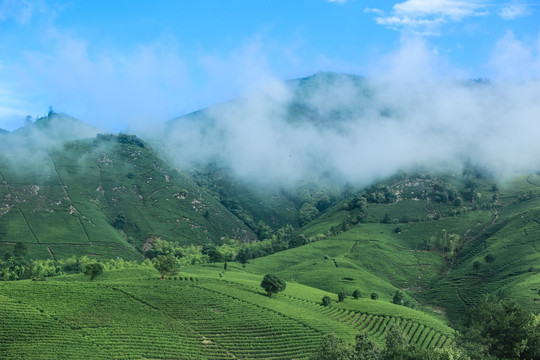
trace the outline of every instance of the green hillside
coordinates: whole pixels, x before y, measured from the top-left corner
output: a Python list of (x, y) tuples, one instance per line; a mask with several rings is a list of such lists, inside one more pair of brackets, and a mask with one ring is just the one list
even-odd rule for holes
[[(461, 327), (467, 310), (488, 293), (508, 299), (514, 299), (530, 311), (537, 313), (540, 309), (539, 297), (540, 279), (538, 268), (540, 257), (536, 241), (540, 211), (540, 202), (537, 197), (538, 186), (534, 184), (535, 175), (519, 177), (515, 182), (497, 186), (486, 178), (413, 174), (404, 174), (368, 188), (364, 192), (336, 205), (299, 231), (309, 244), (262, 258), (252, 259), (247, 269), (254, 272), (273, 272), (287, 280), (297, 282), (336, 293), (343, 291), (348, 294), (357, 289), (367, 298), (375, 291), (383, 301), (391, 301), (397, 290), (404, 291), (411, 306), (447, 317), (457, 326)], [(351, 208), (351, 201), (355, 203), (363, 197), (366, 201), (363, 209)], [(471, 182), (475, 182), (473, 198), (468, 198), (471, 194)], [(448, 192), (456, 199), (448, 201)], [(362, 220), (356, 220), (362, 210)]]
[(59, 146), (34, 149), (36, 154), (26, 147), (24, 157), (20, 160), (19, 148), (15, 147), (3, 152), (0, 159), (0, 253), (10, 251), (15, 242), (24, 242), (29, 248), (29, 258), (36, 259), (89, 255), (105, 258), (120, 257), (127, 259), (142, 259), (141, 252), (151, 247), (153, 240), (158, 238), (183, 244), (205, 244), (211, 242), (219, 244), (225, 238), (235, 238), (241, 241), (249, 241), (255, 238), (253, 232), (189, 177), (167, 164), (154, 152), (136, 137), (124, 135), (119, 137), (107, 135), (92, 139), (72, 141)]

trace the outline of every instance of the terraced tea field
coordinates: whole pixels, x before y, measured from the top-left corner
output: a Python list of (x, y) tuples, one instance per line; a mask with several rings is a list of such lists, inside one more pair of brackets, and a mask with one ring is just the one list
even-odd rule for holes
[[(425, 348), (440, 347), (451, 341), (452, 330), (434, 320), (431, 324), (426, 314), (404, 309), (427, 319), (424, 324), (395, 310), (400, 308), (386, 302), (383, 307), (370, 306), (378, 311), (353, 310), (337, 306), (324, 307), (310, 297), (319, 295), (322, 291), (291, 283), (290, 289), (271, 298), (266, 297), (249, 273), (244, 280), (240, 271), (233, 271), (229, 280), (217, 278), (216, 274), (179, 276), (162, 281), (153, 270), (130, 269), (110, 271), (92, 283), (82, 275), (62, 276), (42, 281), (0, 282), (0, 359), (83, 359), (92, 358), (115, 359), (151, 358), (168, 359), (306, 359), (317, 349), (324, 334), (331, 332), (350, 342), (354, 339), (354, 335), (364, 331), (380, 342), (391, 325), (397, 323), (404, 329), (411, 342)], [(343, 306), (362, 307), (361, 302), (376, 302), (365, 299), (357, 304), (346, 302)], [(399, 315), (389, 315), (389, 309)]]

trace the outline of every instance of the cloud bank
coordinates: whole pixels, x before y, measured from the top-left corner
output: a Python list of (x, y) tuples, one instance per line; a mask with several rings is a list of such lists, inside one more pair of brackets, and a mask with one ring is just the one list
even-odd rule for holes
[[(188, 167), (194, 163), (212, 161), (230, 167), (239, 175), (252, 181), (290, 184), (304, 179), (325, 177), (341, 182), (348, 181), (364, 185), (383, 177), (393, 175), (396, 171), (417, 166), (440, 167), (460, 171), (464, 160), (479, 164), (502, 178), (523, 171), (540, 171), (540, 142), (536, 139), (540, 129), (540, 77), (537, 52), (531, 50), (520, 64), (523, 74), (539, 74), (536, 78), (506, 76), (496, 77), (491, 81), (458, 79), (440, 76), (440, 59), (421, 39), (404, 39), (400, 50), (381, 62), (376, 76), (360, 77), (335, 74), (320, 74), (303, 83), (268, 82), (267, 86), (237, 100), (219, 105), (188, 117), (177, 119), (155, 134), (167, 156), (175, 160), (179, 166)], [(492, 68), (494, 72), (512, 66), (515, 59), (510, 56), (515, 47), (527, 47), (509, 35), (500, 41), (514, 42), (514, 47), (500, 46), (494, 50)]]

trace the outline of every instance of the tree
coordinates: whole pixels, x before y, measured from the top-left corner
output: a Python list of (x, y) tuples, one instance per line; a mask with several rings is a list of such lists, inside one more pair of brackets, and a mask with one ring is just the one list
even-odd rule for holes
[(328, 296), (324, 296), (322, 299), (322, 305), (326, 307), (330, 305), (331, 303), (331, 298)]
[(345, 292), (342, 291), (338, 293), (338, 302), (343, 302), (345, 300), (346, 296)]
[(103, 264), (96, 262), (95, 263), (91, 263), (86, 265), (84, 274), (90, 276), (90, 280), (92, 281), (96, 277), (101, 274), (103, 273), (104, 268)]
[(237, 255), (236, 256), (236, 261), (240, 262), (243, 266), (243, 268), (245, 268), (245, 264), (251, 259), (251, 253), (249, 249), (245, 247), (239, 250)]
[(223, 256), (219, 250), (215, 248), (210, 250), (209, 249), (208, 255), (210, 259), (211, 262), (215, 264), (215, 263), (220, 262), (223, 260)]
[(125, 225), (127, 224), (127, 220), (124, 214), (123, 213), (119, 213), (116, 218), (114, 222), (111, 225), (115, 228), (120, 230), (124, 229)]
[(416, 359), (416, 357), (408, 357), (406, 354), (412, 349), (407, 349), (409, 344), (408, 339), (400, 326), (395, 325), (391, 327), (386, 335), (386, 347), (383, 353), (383, 359), (406, 359), (410, 358), (412, 359)]
[(352, 360), (357, 358), (354, 355), (353, 351), (349, 345), (345, 343), (334, 334), (328, 334), (323, 337), (321, 344), (317, 351), (310, 359), (313, 360)]
[(397, 289), (393, 298), (393, 303), (395, 304), (402, 305), (405, 303), (404, 298), (404, 294), (402, 291), (398, 290)]
[(301, 224), (304, 225), (310, 222), (319, 215), (319, 211), (313, 204), (309, 203), (305, 203), (300, 209), (299, 212), (299, 219)]
[(224, 271), (226, 271), (228, 266), (227, 262), (224, 262)]
[(168, 255), (158, 255), (154, 260), (153, 264), (156, 269), (160, 272), (162, 281), (166, 275), (172, 275), (178, 272), (176, 259), (172, 256)]
[(356, 343), (355, 345), (356, 359), (369, 360), (376, 360), (380, 359), (381, 355), (381, 350), (379, 346), (372, 340), (368, 336), (365, 332), (362, 333), (356, 336)]
[(355, 299), (359, 299), (361, 296), (361, 294), (359, 290), (357, 289), (358, 290), (354, 290), (352, 294), (353, 298)]
[(268, 297), (272, 297), (272, 294), (277, 293), (284, 290), (286, 287), (286, 282), (275, 275), (273, 274), (267, 274), (263, 279), (260, 285), (267, 293)]
[(371, 293), (370, 297), (372, 298), (370, 299), (377, 300), (379, 296), (377, 293)]
[(493, 357), (503, 359), (540, 359), (540, 324), (534, 315), (528, 313), (524, 310), (514, 301), (503, 301), (487, 296), (478, 305), (474, 307), (470, 315), (468, 330), (460, 340), (468, 351), (473, 359), (483, 359), (487, 357)]

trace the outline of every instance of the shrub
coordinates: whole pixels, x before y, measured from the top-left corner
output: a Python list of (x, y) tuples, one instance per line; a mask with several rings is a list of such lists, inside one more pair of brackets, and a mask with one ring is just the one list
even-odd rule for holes
[(322, 305), (325, 306), (325, 307), (330, 305), (331, 303), (331, 298), (328, 296), (324, 296), (322, 299)]
[(352, 294), (353, 298), (355, 299), (359, 299), (361, 296), (361, 294), (359, 290), (354, 290)]
[(85, 270), (84, 274), (90, 276), (90, 280), (92, 280), (99, 275), (103, 273), (104, 266), (100, 263), (90, 263), (92, 264), (87, 264)]
[(377, 293), (373, 292), (374, 293), (371, 293), (370, 297), (372, 298), (370, 299), (377, 300), (379, 296)]
[(342, 291), (338, 293), (338, 302), (343, 302), (345, 300), (346, 296), (345, 292)]

